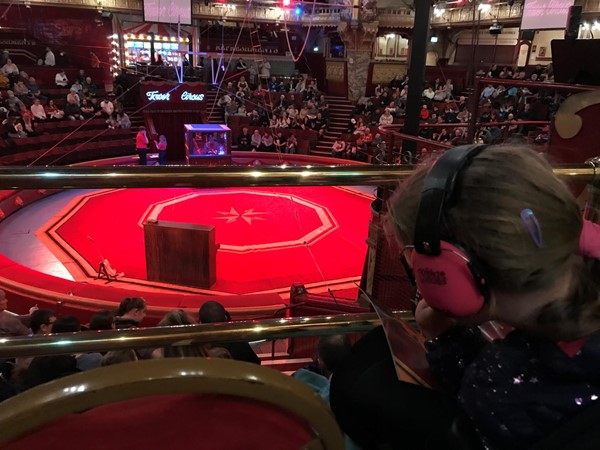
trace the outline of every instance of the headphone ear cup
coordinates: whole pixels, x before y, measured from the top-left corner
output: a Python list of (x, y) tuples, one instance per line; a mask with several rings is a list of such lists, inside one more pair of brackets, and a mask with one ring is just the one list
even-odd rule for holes
[(484, 281), (474, 273), (468, 257), (458, 247), (441, 240), (441, 253), (436, 256), (423, 254), (413, 251), (411, 261), (415, 280), (423, 299), (432, 307), (454, 317), (462, 317), (474, 315), (480, 311), (484, 305), (486, 298), (482, 291)]
[(594, 223), (588, 220), (584, 220), (579, 243), (579, 253), (583, 256), (595, 259), (600, 259), (600, 225)]

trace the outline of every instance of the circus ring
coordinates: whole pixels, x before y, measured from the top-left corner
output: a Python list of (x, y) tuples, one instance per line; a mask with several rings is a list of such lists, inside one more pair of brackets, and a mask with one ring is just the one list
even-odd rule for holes
[[(289, 305), (289, 289), (294, 282), (301, 282), (317, 292), (339, 291), (346, 293), (355, 291), (363, 269), (372, 195), (352, 189), (336, 187), (283, 187), (248, 189), (115, 189), (76, 193), (68, 204), (55, 212), (51, 218), (32, 232), (65, 267), (70, 275), (69, 279), (43, 273), (6, 256), (0, 243), (0, 285), (9, 295), (11, 311), (24, 312), (31, 306), (59, 308), (61, 314), (73, 314), (87, 319), (92, 311), (111, 309), (125, 296), (143, 296), (149, 304), (147, 324), (155, 323), (168, 311), (178, 307), (196, 310), (206, 300), (215, 299), (224, 304), (237, 319), (272, 317), (274, 313)], [(217, 282), (209, 290), (150, 282), (145, 277), (142, 222), (148, 218), (215, 225), (220, 246), (217, 256)], [(7, 217), (16, 212), (27, 217), (28, 206), (55, 193), (42, 190), (4, 191), (0, 201), (1, 216)], [(299, 155), (267, 155), (242, 153), (234, 157), (235, 163), (246, 165), (272, 165), (285, 159), (286, 165), (330, 164), (339, 160)], [(109, 283), (95, 278), (100, 257), (107, 257), (125, 276), (118, 281)], [(90, 164), (131, 164), (133, 159), (125, 157)]]

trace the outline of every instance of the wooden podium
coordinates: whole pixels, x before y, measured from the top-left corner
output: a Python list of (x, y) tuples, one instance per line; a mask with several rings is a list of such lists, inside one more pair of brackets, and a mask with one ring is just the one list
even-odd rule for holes
[(215, 227), (202, 225), (173, 222), (151, 220), (144, 224), (144, 232), (147, 276), (147, 280), (205, 288), (209, 288), (216, 282), (216, 253), (218, 246), (215, 242)]

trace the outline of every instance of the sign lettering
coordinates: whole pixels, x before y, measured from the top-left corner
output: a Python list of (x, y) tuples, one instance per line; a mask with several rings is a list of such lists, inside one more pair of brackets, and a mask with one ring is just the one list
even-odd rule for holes
[[(171, 101), (171, 92), (163, 93), (155, 90), (146, 92), (147, 99), (150, 101)], [(185, 101), (203, 101), (206, 94), (198, 94), (185, 91), (180, 94), (180, 100)]]

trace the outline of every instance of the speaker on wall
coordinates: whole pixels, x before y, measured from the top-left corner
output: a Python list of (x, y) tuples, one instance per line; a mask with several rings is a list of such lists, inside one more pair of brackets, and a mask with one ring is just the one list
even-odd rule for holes
[(579, 34), (579, 28), (581, 24), (582, 20), (582, 6), (571, 6), (569, 9), (569, 13), (566, 26), (565, 33), (565, 39), (577, 39)]
[(521, 39), (524, 40), (529, 41), (533, 41), (535, 34), (535, 30), (523, 30), (521, 36), (522, 36)]
[(101, 13), (101, 17), (111, 19), (112, 17), (112, 13), (109, 11), (104, 11)]

